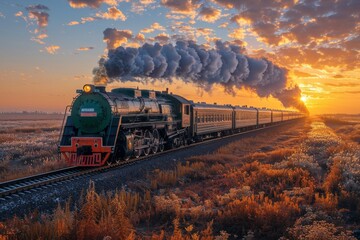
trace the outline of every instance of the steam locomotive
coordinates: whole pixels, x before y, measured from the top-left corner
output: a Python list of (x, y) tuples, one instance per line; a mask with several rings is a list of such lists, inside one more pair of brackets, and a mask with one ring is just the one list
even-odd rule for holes
[(142, 155), (154, 154), (169, 148), (173, 148), (210, 138), (231, 134), (249, 129), (303, 117), (302, 113), (292, 111), (276, 110), (261, 108), (246, 107), (200, 103), (195, 103), (177, 95), (164, 91), (141, 90), (130, 88), (120, 88), (114, 89), (110, 92), (106, 92), (105, 87), (86, 84), (82, 90), (77, 90), (78, 96), (73, 99), (72, 105), (67, 107), (59, 140), (59, 151), (69, 165), (74, 166), (99, 166), (127, 160), (132, 157), (138, 158)]

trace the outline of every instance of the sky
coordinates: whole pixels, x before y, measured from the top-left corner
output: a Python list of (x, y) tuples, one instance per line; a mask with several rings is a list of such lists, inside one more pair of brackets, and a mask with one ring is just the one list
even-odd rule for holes
[[(93, 71), (101, 58), (107, 59), (108, 53), (119, 47), (139, 48), (144, 44), (174, 44), (178, 41), (192, 41), (206, 49), (215, 49), (219, 40), (227, 46), (238, 46), (242, 54), (255, 59), (265, 58), (286, 72), (286, 89), (301, 89), (301, 102), (304, 102), (311, 114), (336, 113), (360, 113), (360, 20), (360, 0), (279, 0), (275, 1), (261, 0), (127, 0), (1, 0), (0, 6), (0, 111), (34, 111), (61, 112), (71, 103), (77, 89), (81, 89), (84, 84), (93, 82)], [(162, 79), (155, 79), (138, 82), (130, 81), (112, 81), (107, 86), (108, 90), (118, 87), (138, 87), (144, 89), (164, 90), (167, 86), (173, 93), (183, 96), (196, 102), (242, 105), (283, 109), (284, 107), (275, 93), (262, 95), (251, 88), (242, 85), (229, 94), (222, 84), (214, 84), (210, 89), (201, 87), (193, 82), (174, 78), (170, 81)]]

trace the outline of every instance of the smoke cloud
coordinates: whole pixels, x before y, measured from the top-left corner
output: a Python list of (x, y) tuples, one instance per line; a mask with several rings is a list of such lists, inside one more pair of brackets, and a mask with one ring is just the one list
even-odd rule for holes
[(107, 59), (101, 59), (99, 62), (99, 67), (94, 70), (95, 77), (94, 82), (104, 84), (104, 81), (111, 82), (115, 80), (122, 81), (142, 81), (138, 79), (150, 78), (155, 81), (163, 79), (171, 82), (173, 78), (181, 79), (186, 82), (192, 82), (200, 86), (206, 90), (209, 90), (216, 84), (222, 85), (227, 93), (235, 95), (237, 89), (248, 89), (256, 93), (261, 97), (267, 97), (272, 96), (276, 98), (286, 107), (294, 107), (304, 112), (307, 112), (306, 106), (300, 101), (301, 91), (298, 86), (288, 89), (287, 87), (286, 70), (279, 67), (266, 59), (256, 59), (244, 55), (241, 47), (218, 41), (214, 49), (206, 49), (199, 45), (191, 41), (179, 41), (174, 45), (170, 44), (162, 45), (156, 43), (153, 45), (146, 43), (142, 47), (136, 48), (129, 48), (120, 47), (109, 50)]

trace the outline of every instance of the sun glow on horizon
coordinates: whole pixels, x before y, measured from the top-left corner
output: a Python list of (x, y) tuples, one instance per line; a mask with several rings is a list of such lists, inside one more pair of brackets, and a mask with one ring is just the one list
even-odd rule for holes
[(309, 96), (303, 95), (302, 95), (300, 99), (304, 104), (306, 104), (309, 98), (307, 97)]

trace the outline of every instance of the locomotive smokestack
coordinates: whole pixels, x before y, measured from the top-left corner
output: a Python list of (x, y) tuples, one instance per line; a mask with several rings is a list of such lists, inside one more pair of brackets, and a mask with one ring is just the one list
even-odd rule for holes
[(94, 87), (100, 91), (98, 92), (106, 93), (106, 86), (105, 86), (98, 85)]

